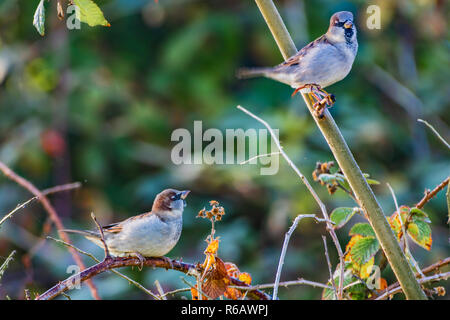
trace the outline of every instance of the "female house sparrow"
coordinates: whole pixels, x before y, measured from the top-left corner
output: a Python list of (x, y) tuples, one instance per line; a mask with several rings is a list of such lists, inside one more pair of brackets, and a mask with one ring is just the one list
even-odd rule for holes
[(264, 76), (289, 85), (296, 89), (293, 94), (294, 95), (300, 90), (307, 87), (311, 88), (311, 93), (318, 101), (323, 100), (319, 98), (323, 96), (328, 104), (332, 103), (333, 98), (322, 89), (345, 78), (350, 71), (356, 55), (358, 47), (356, 35), (356, 29), (353, 22), (353, 13), (346, 11), (336, 12), (331, 18), (328, 31), (323, 35), (307, 45), (291, 57), (282, 63), (274, 67), (250, 69), (241, 69), (238, 73), (238, 77), (243, 78), (258, 76)]
[[(104, 239), (111, 255), (116, 256), (137, 256), (143, 263), (143, 256), (150, 257), (161, 257), (168, 253), (177, 243), (181, 234), (182, 226), (182, 216), (183, 210), (186, 204), (185, 199), (190, 190), (180, 191), (173, 189), (166, 189), (157, 195), (150, 212), (131, 217), (121, 222), (103, 226)], [(100, 233), (94, 231), (64, 230), (62, 231), (81, 234), (98, 246), (103, 247)]]

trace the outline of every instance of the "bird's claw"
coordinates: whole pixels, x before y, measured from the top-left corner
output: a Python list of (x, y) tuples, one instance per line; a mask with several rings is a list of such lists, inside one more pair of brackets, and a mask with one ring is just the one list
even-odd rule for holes
[(313, 106), (314, 107), (316, 116), (320, 119), (324, 118), (324, 111), (327, 106), (330, 107), (333, 105), (336, 100), (334, 95), (327, 92), (319, 86), (312, 86), (311, 88), (311, 92), (310, 94), (316, 102)]
[(136, 252), (133, 255), (138, 258), (139, 262), (140, 262), (140, 266), (138, 268), (139, 271), (142, 271), (144, 265), (145, 259), (140, 253)]
[(314, 84), (306, 84), (294, 90), (291, 96), (294, 96), (303, 89), (308, 88), (310, 89), (309, 95), (315, 100), (313, 107), (315, 111), (316, 116), (321, 120), (324, 116), (324, 111), (326, 106), (330, 107), (334, 104), (336, 100), (334, 95), (327, 92), (318, 85)]

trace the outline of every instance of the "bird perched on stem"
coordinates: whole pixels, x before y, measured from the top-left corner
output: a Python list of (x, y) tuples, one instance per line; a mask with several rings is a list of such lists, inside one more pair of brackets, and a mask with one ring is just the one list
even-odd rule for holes
[(319, 115), (323, 113), (323, 108), (325, 104), (332, 105), (334, 101), (334, 96), (327, 93), (324, 88), (341, 80), (347, 76), (350, 71), (356, 55), (358, 47), (356, 33), (356, 29), (353, 20), (353, 13), (346, 11), (336, 12), (331, 18), (329, 27), (326, 33), (304, 47), (294, 55), (282, 63), (274, 67), (246, 69), (239, 69), (237, 76), (240, 78), (247, 78), (259, 76), (270, 78), (289, 85), (295, 89), (293, 96), (300, 90), (308, 88), (310, 93), (316, 101), (314, 106)]
[[(184, 208), (186, 205), (185, 199), (190, 191), (180, 191), (173, 189), (166, 189), (157, 195), (154, 201), (151, 211), (146, 213), (131, 217), (121, 222), (108, 225), (102, 227), (105, 242), (110, 254), (114, 256), (137, 256), (143, 265), (144, 257), (161, 257), (168, 253), (177, 243), (180, 237), (182, 229), (182, 216)], [(104, 247), (101, 233), (94, 231), (68, 230), (62, 230), (66, 232), (81, 234), (100, 247)]]

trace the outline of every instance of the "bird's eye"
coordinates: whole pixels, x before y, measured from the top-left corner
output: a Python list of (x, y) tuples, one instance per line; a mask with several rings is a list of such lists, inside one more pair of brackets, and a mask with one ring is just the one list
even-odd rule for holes
[(169, 198), (173, 201), (179, 200), (181, 196), (181, 194), (176, 194), (172, 196)]

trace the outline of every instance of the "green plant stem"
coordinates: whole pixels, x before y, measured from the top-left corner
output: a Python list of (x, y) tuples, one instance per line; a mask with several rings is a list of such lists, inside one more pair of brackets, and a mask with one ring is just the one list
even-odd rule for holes
[[(330, 113), (325, 109), (323, 118), (319, 119), (315, 114), (313, 106), (313, 102), (307, 94), (302, 93), (303, 98), (312, 116), (327, 142), (335, 158), (347, 179), (356, 197), (358, 203), (367, 215), (368, 219), (374, 230), (385, 254), (405, 294), (407, 299), (427, 299), (411, 268), (396, 239), (381, 208), (355, 160), (340, 131)], [(255, 0), (257, 5), (268, 25), (285, 60), (296, 53), (297, 50), (272, 0)]]

